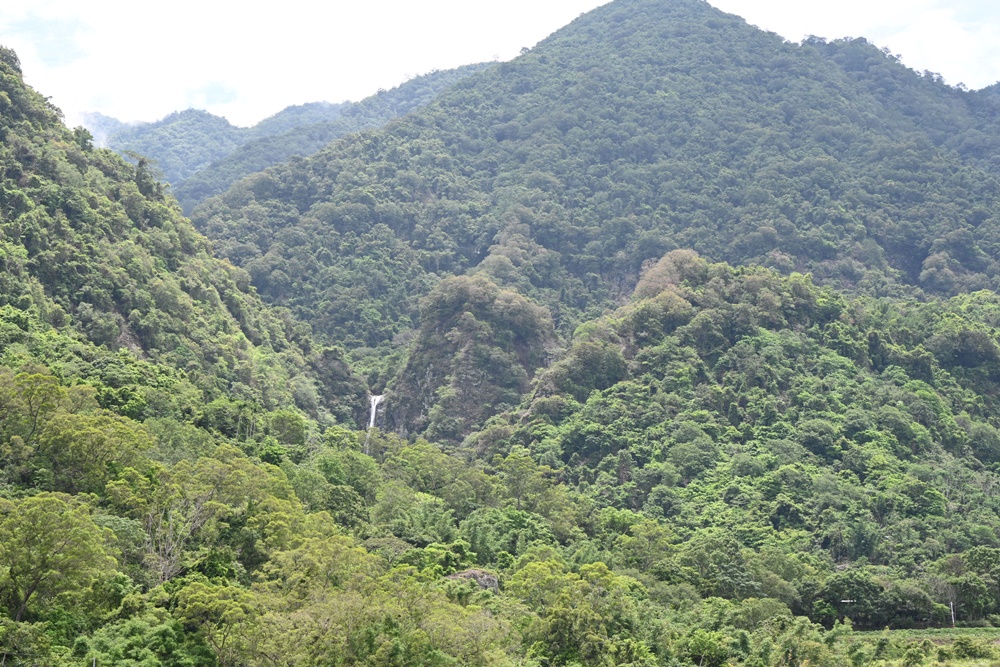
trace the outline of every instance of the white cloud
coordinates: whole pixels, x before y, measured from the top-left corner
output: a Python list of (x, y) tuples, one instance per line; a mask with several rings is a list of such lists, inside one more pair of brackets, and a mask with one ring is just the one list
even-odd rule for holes
[(996, 37), (1000, 32), (1000, 6), (992, 0), (842, 0), (835, 2), (804, 2), (800, 0), (709, 0), (714, 7), (743, 16), (750, 23), (779, 34), (793, 41), (799, 41), (806, 36), (814, 35), (830, 39), (844, 37), (865, 37), (880, 47), (887, 47), (908, 66), (919, 71), (928, 70), (942, 74), (950, 84), (962, 82), (972, 88), (981, 88), (1000, 80), (1000, 41)]
[[(115, 0), (34, 0), (0, 3), (0, 43), (18, 50), (28, 81), (66, 111), (71, 123), (80, 111), (98, 111), (126, 120), (151, 120), (188, 106), (205, 107), (240, 124), (250, 124), (291, 104), (323, 100), (358, 99), (418, 74), (494, 58), (509, 59), (604, 0), (507, 0), (504, 4), (459, 0), (371, 0), (366, 3), (342, 0), (319, 3), (303, 0), (238, 5), (220, 0), (176, 0), (168, 4)], [(790, 0), (712, 0), (712, 4), (795, 41), (811, 33), (826, 37), (863, 36), (902, 55), (908, 66), (941, 72), (951, 82), (980, 87), (1000, 79), (1000, 11), (991, 0), (841, 0), (835, 4)]]
[[(429, 0), (422, 2), (385, 0), (363, 3), (335, 0), (325, 3), (299, 0), (235, 7), (232, 3), (215, 0), (176, 0), (170, 4), (111, 0), (35, 0), (30, 3), (0, 4), (0, 42), (18, 50), (28, 81), (64, 109), (71, 120), (75, 112), (95, 110), (126, 120), (151, 120), (187, 106), (205, 106), (239, 124), (250, 124), (291, 104), (323, 100), (356, 100), (420, 74), (483, 60), (511, 58), (586, 11), (602, 4), (607, 0), (510, 0), (501, 4), (472, 3), (467, 0)], [(75, 57), (52, 59), (52, 40), (39, 40), (37, 27), (48, 21), (54, 28), (58, 22), (75, 22)], [(21, 29), (27, 22), (36, 27), (33, 31)]]

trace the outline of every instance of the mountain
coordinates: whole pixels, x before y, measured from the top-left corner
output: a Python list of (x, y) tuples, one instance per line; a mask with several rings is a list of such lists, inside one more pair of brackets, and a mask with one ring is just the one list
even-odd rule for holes
[(334, 116), (319, 112), (330, 106), (312, 104), (289, 108), (251, 128), (256, 137), (221, 159), (176, 185), (174, 193), (188, 214), (205, 199), (223, 192), (239, 179), (285, 161), (294, 156), (309, 156), (333, 141), (348, 134), (382, 126), (389, 121), (430, 103), (440, 93), (471, 74), (489, 68), (493, 63), (482, 63), (432, 73), (414, 78), (389, 91), (382, 91), (359, 102), (336, 105), (338, 113)]
[(130, 124), (109, 116), (96, 112), (83, 113), (83, 124), (92, 135), (96, 144), (102, 147), (107, 145), (108, 138), (122, 132), (126, 131), (130, 126)]
[[(336, 367), (339, 351), (300, 345), (290, 320), (261, 303), (244, 271), (211, 255), (208, 243), (181, 214), (143, 159), (133, 166), (108, 151), (94, 148), (89, 133), (81, 128), (71, 131), (60, 124), (58, 111), (21, 81), (16, 56), (8, 55), (4, 74), (2, 136), (0, 187), (2, 194), (2, 270), (0, 274), (0, 303), (18, 323), (21, 317), (108, 350), (115, 364), (145, 362), (181, 373), (187, 388), (210, 402), (218, 398), (228, 403), (234, 395), (268, 410), (297, 405), (315, 417), (352, 419), (355, 408), (363, 411), (364, 391), (343, 367), (344, 377), (323, 382), (321, 368)], [(169, 401), (168, 385), (123, 390), (136, 379), (128, 372), (111, 384), (107, 401), (135, 402), (135, 415), (156, 415), (155, 401)], [(93, 352), (57, 349), (41, 356), (83, 355), (79, 363), (94, 364)], [(23, 334), (13, 330), (11, 341), (20, 341)]]
[(645, 264), (676, 248), (692, 248), (713, 261), (763, 264), (785, 272), (811, 272), (816, 282), (879, 294), (949, 294), (996, 286), (1000, 246), (996, 146), (999, 107), (992, 96), (948, 87), (937, 76), (917, 74), (863, 40), (787, 42), (698, 1), (620, 0), (588, 13), (520, 57), (462, 81), (431, 104), (383, 128), (339, 141), (308, 159), (287, 163), (246, 179), (195, 211), (194, 223), (212, 239), (218, 252), (249, 272), (253, 283), (268, 302), (288, 307), (321, 336), (344, 343), (372, 378), (386, 373), (374, 369), (421, 326), (418, 299), (446, 276), (475, 272), (548, 308), (561, 335), (627, 299)]
[[(676, 546), (635, 555), (629, 539), (615, 561), (675, 587), (693, 585), (702, 597), (773, 599), (827, 626), (846, 616), (860, 629), (942, 622), (951, 601), (971, 620), (977, 603), (970, 589), (945, 591), (959, 573), (945, 563), (972, 562), (979, 553), (999, 554), (1000, 509), (991, 490), (1000, 457), (997, 423), (1000, 390), (1000, 299), (990, 290), (927, 303), (844, 296), (798, 273), (785, 278), (772, 269), (711, 264), (689, 250), (669, 253), (644, 273), (629, 304), (578, 329), (569, 348), (543, 371), (526, 401), (465, 441), (466, 455), (489, 460), (527, 446), (538, 463), (549, 466), (605, 512), (659, 517), (662, 534), (676, 537)], [(531, 511), (552, 512), (538, 498), (526, 505)], [(984, 571), (980, 565), (960, 571), (979, 578)]]
[(418, 76), (388, 91), (381, 91), (357, 103), (313, 103), (289, 107), (249, 128), (235, 127), (224, 119), (204, 111), (190, 110), (174, 113), (155, 123), (126, 124), (101, 114), (88, 114), (84, 120), (89, 130), (102, 139), (101, 143), (124, 155), (137, 154), (145, 156), (160, 170), (162, 179), (173, 186), (172, 191), (187, 213), (207, 197), (223, 192), (236, 180), (296, 156), (311, 155), (332, 141), (350, 133), (381, 126), (390, 120), (429, 103), (440, 93), (470, 74), (491, 67), (492, 63), (482, 63)]
[(290, 106), (247, 129), (247, 135), (251, 140), (281, 135), (286, 132), (302, 127), (327, 122), (339, 118), (351, 104), (350, 102), (339, 103), (317, 102)]
[(102, 139), (102, 144), (125, 156), (135, 154), (143, 156), (150, 160), (160, 172), (159, 176), (168, 183), (177, 183), (206, 167), (213, 162), (229, 154), (245, 141), (246, 131), (231, 124), (224, 118), (199, 110), (190, 109), (173, 113), (153, 123), (122, 124), (105, 116), (89, 114), (84, 117), (84, 121), (94, 134)]

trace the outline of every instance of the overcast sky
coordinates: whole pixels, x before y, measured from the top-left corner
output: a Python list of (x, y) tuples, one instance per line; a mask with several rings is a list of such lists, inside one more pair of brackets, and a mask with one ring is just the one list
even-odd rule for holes
[[(267, 4), (268, 9), (251, 11), (251, 5), (217, 0), (175, 0), (169, 4), (127, 0), (0, 0), (0, 43), (18, 50), (28, 82), (62, 108), (73, 125), (83, 111), (98, 111), (125, 120), (154, 120), (172, 111), (191, 107), (205, 108), (242, 125), (251, 124), (293, 103), (357, 100), (419, 74), (478, 61), (510, 58), (605, 0), (506, 0), (502, 3), (467, 0), (371, 0), (367, 2), (291, 0)], [(910, 67), (942, 73), (949, 83), (979, 88), (1000, 80), (1000, 3), (990, 0), (713, 0), (712, 4), (796, 42), (811, 34), (825, 37), (862, 36), (899, 54)]]

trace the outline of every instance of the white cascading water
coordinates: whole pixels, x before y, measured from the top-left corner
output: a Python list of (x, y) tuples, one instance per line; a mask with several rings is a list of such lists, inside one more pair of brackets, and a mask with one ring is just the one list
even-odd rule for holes
[(370, 398), (370, 416), (368, 428), (369, 430), (375, 427), (377, 414), (378, 405), (382, 402), (384, 395), (372, 395)]
[(364, 448), (364, 452), (367, 456), (369, 453), (369, 446), (370, 432), (375, 427), (376, 423), (378, 406), (383, 402), (384, 395), (372, 395), (370, 398), (370, 415)]

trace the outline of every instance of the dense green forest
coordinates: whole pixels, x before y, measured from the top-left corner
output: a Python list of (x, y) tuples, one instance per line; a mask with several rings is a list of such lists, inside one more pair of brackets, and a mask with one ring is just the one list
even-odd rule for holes
[(388, 91), (381, 91), (357, 103), (312, 103), (289, 107), (249, 128), (236, 127), (224, 119), (203, 111), (189, 110), (172, 114), (157, 122), (129, 125), (100, 114), (88, 114), (84, 119), (88, 127), (103, 140), (102, 144), (128, 157), (140, 155), (149, 160), (163, 180), (172, 185), (172, 193), (187, 213), (205, 198), (222, 193), (237, 180), (297, 156), (309, 156), (336, 139), (348, 134), (378, 127), (393, 119), (429, 103), (441, 92), (467, 76), (493, 65), (482, 63), (418, 76)]
[(767, 265), (783, 272), (811, 272), (817, 282), (883, 295), (923, 292), (946, 295), (995, 286), (999, 266), (996, 146), (1000, 105), (993, 96), (950, 88), (934, 75), (920, 75), (862, 40), (792, 44), (696, 1), (624, 0), (590, 12), (516, 60), (465, 79), (430, 105), (379, 130), (333, 144), (316, 155), (253, 175), (195, 211), (194, 223), (214, 241), (217, 252), (248, 271), (262, 296), (312, 324), (315, 332), (357, 350), (354, 357), (368, 373), (420, 324), (416, 293), (426, 293), (443, 277), (475, 270), (549, 308), (562, 335), (625, 299), (645, 262), (676, 248), (692, 248), (712, 260)]
[[(131, 165), (109, 151), (94, 149), (89, 133), (81, 128), (70, 131), (61, 125), (58, 112), (36, 93), (22, 85), (16, 70), (9, 63), (0, 129), (4, 139), (0, 193), (3, 217), (2, 257), (4, 270), (0, 277), (0, 305), (36, 313), (39, 320), (100, 347), (183, 372), (191, 386), (213, 400), (255, 402), (268, 409), (294, 405), (329, 423), (336, 418), (351, 420), (357, 401), (363, 399), (365, 388), (351, 376), (337, 348), (314, 347), (287, 313), (266, 307), (255, 294), (246, 272), (212, 256), (207, 242), (179, 212), (176, 202), (164, 194), (165, 186), (154, 179), (145, 160)], [(119, 401), (149, 402), (141, 395), (123, 389)]]
[[(967, 91), (912, 71), (863, 40), (786, 42), (695, 0), (617, 0), (583, 17), (510, 63), (457, 70), (441, 89), (424, 80), (336, 111), (308, 104), (266, 121), (273, 136), (292, 136), (311, 123), (355, 131), (364, 123), (380, 126), (248, 177), (196, 209), (192, 224), (150, 160), (96, 147), (90, 131), (65, 127), (59, 111), (25, 83), (16, 54), (0, 48), (0, 665), (40, 667), (476, 666), (491, 667), (913, 667), (932, 664), (986, 667), (1000, 662), (1000, 303), (997, 291), (998, 100), (993, 90)], [(197, 113), (181, 112), (155, 140), (182, 156), (199, 122)], [(226, 174), (256, 168), (236, 150)]]
[(482, 63), (418, 76), (388, 91), (381, 91), (359, 102), (338, 104), (338, 114), (331, 118), (318, 117), (311, 110), (315, 104), (289, 108), (251, 128), (255, 136), (226, 157), (220, 159), (176, 185), (173, 192), (186, 212), (190, 213), (196, 205), (208, 198), (225, 192), (232, 184), (242, 178), (288, 160), (294, 156), (310, 156), (335, 140), (349, 134), (379, 127), (433, 101), (440, 93), (471, 74), (492, 67), (493, 63)]
[[(248, 129), (235, 126), (225, 119), (202, 110), (190, 109), (173, 113), (154, 123), (126, 123), (98, 114), (86, 114), (83, 121), (98, 139), (100, 144), (128, 157), (140, 155), (151, 161), (159, 171), (158, 175), (169, 184), (178, 183), (214, 162), (230, 154), (247, 140)], [(336, 116), (337, 108), (332, 104), (328, 113)]]

